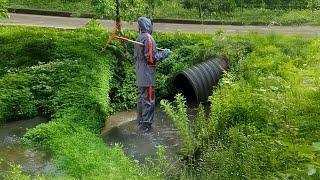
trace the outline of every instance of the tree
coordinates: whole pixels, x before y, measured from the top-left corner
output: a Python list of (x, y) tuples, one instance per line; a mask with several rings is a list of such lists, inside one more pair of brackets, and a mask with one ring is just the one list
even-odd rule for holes
[(100, 18), (106, 18), (104, 17), (115, 19), (118, 21), (122, 20), (131, 21), (135, 20), (145, 12), (146, 3), (142, 3), (145, 1), (141, 0), (91, 0), (91, 4), (95, 7), (97, 15)]
[(212, 3), (212, 9), (215, 14), (227, 14), (235, 10), (236, 6), (236, 1), (234, 0), (213, 0), (211, 1)]
[(227, 13), (228, 13), (234, 10), (236, 6), (236, 4), (235, 0), (182, 0), (182, 4), (184, 7), (185, 8), (189, 9), (193, 8), (197, 8), (199, 16), (199, 18), (203, 19), (204, 15), (220, 14)]
[(212, 1), (210, 0), (182, 0), (182, 4), (184, 8), (189, 9), (196, 8), (198, 11), (199, 18), (201, 18), (202, 19), (205, 14), (210, 13), (212, 6)]
[[(116, 34), (120, 32), (121, 34), (121, 20), (125, 20), (131, 22), (137, 20), (138, 17), (143, 15), (144, 13), (145, 15), (146, 5), (145, 0), (92, 0), (91, 3), (95, 8), (96, 10), (96, 15), (101, 18), (105, 17), (115, 19), (116, 23), (115, 27), (111, 33), (112, 35)], [(105, 45), (102, 49), (104, 52), (112, 40), (112, 36), (110, 36)]]
[(7, 13), (8, 1), (6, 0), (0, 0), (0, 18), (3, 17), (7, 17)]
[(146, 8), (147, 8), (146, 11), (148, 16), (152, 19), (153, 19), (154, 15), (154, 11), (156, 6), (161, 6), (163, 4), (164, 0), (146, 0), (147, 5)]
[(308, 9), (309, 7), (312, 11), (316, 10), (319, 10), (320, 8), (320, 0), (308, 0)]

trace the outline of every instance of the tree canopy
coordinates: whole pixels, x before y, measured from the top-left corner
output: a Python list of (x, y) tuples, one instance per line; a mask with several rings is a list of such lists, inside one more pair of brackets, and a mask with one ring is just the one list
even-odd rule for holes
[(154, 13), (155, 7), (159, 5), (159, 6), (163, 4), (165, 0), (145, 0), (146, 2), (146, 12), (147, 16), (149, 16), (152, 20), (154, 16)]
[(6, 0), (0, 0), (0, 18), (3, 17), (7, 17), (7, 13), (8, 1)]
[(92, 0), (91, 2), (92, 4), (95, 8), (97, 17), (106, 17), (114, 19), (121, 18), (122, 20), (129, 21), (133, 21), (137, 19), (138, 17), (143, 15), (152, 18), (155, 6), (163, 1), (164, 0)]
[(236, 7), (236, 3), (235, 0), (181, 0), (182, 4), (185, 8), (192, 9), (190, 8), (195, 8), (198, 10), (199, 18), (201, 18), (206, 15), (219, 14), (231, 12)]
[(122, 18), (120, 19), (127, 21), (135, 21), (138, 17), (142, 16), (146, 16), (152, 19), (154, 15), (155, 6), (160, 5), (164, 2), (168, 0), (92, 0), (91, 3), (95, 8), (97, 17), (101, 18), (108, 17), (106, 18), (118, 19)]

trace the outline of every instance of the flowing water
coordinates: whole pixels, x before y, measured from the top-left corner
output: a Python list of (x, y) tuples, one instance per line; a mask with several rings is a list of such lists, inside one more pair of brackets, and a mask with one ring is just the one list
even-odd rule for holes
[[(105, 129), (102, 132), (102, 138), (104, 139), (105, 143), (112, 146), (116, 144), (120, 145), (124, 151), (125, 154), (131, 158), (140, 162), (144, 162), (146, 157), (156, 157), (157, 149), (156, 147), (159, 145), (166, 147), (166, 154), (169, 161), (173, 162), (178, 159), (178, 154), (181, 149), (183, 145), (182, 139), (178, 131), (174, 126), (170, 118), (158, 107), (155, 110), (155, 114), (154, 118), (153, 129), (148, 133), (143, 133), (138, 130), (136, 122), (136, 113), (134, 110), (117, 113), (109, 118), (107, 121)], [(190, 118), (192, 119), (196, 113), (196, 108), (191, 108), (188, 113)]]
[(49, 175), (54, 173), (56, 170), (54, 166), (50, 162), (50, 154), (46, 151), (42, 149), (26, 146), (19, 143), (19, 138), (23, 136), (27, 129), (34, 128), (36, 125), (47, 122), (47, 118), (38, 117), (28, 120), (18, 121), (7, 123), (0, 126), (0, 160), (3, 162), (0, 162), (0, 180), (4, 173), (12, 169), (9, 164), (20, 165), (23, 173), (28, 175), (35, 176), (39, 174)]

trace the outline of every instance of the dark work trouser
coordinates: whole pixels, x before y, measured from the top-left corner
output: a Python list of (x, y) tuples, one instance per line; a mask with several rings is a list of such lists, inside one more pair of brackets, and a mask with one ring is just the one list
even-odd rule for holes
[(152, 124), (153, 122), (154, 113), (155, 103), (155, 91), (153, 86), (149, 86), (151, 87), (138, 87), (137, 109), (137, 123), (140, 124), (145, 123)]

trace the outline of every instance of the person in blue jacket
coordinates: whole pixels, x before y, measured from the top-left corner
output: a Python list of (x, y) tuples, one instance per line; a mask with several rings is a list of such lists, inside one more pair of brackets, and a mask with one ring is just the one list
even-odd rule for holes
[(171, 52), (168, 48), (160, 52), (157, 51), (157, 45), (155, 41), (151, 35), (152, 35), (153, 28), (151, 20), (145, 17), (140, 17), (138, 20), (139, 35), (136, 41), (143, 43), (143, 46), (139, 45), (135, 45), (134, 50), (134, 55), (136, 70), (136, 76), (138, 89), (137, 108), (137, 120), (138, 126), (143, 132), (147, 132), (151, 130), (153, 121), (155, 104), (155, 93), (156, 71), (156, 63), (162, 59), (167, 57)]

